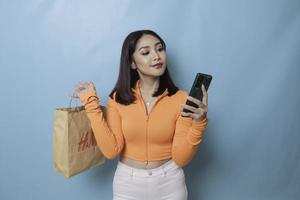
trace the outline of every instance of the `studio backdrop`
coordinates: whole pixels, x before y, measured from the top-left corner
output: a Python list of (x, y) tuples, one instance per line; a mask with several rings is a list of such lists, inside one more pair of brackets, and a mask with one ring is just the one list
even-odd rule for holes
[[(115, 0), (28, 0), (24, 1), (10, 0), (0, 0), (0, 82), (1, 102), (0, 137), (0, 200), (51, 200), (55, 199), (74, 200), (112, 200), (112, 181), (118, 159), (108, 160), (104, 164), (68, 179), (54, 171), (52, 165), (53, 124), (55, 108), (69, 106), (70, 98), (68, 94), (74, 91), (74, 84), (88, 80), (93, 81), (101, 98), (101, 105), (105, 106), (110, 92), (115, 84), (118, 77), (121, 47), (126, 35), (133, 31), (143, 29), (152, 29), (166, 41), (168, 58), (168, 68), (175, 83), (181, 89), (189, 91), (196, 73), (200, 72), (213, 75), (213, 79), (208, 92), (208, 113), (209, 123), (203, 140), (192, 162), (184, 168), (190, 200), (296, 200), (300, 198), (300, 88), (300, 0), (192, 0), (188, 1), (170, 0), (161, 1)], [(80, 101), (73, 101), (72, 106), (81, 106)]]

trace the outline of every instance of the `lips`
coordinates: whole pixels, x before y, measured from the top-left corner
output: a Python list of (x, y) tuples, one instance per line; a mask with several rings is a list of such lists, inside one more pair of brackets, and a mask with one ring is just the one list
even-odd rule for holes
[(161, 68), (163, 64), (162, 63), (158, 63), (154, 65), (151, 66), (157, 68)]

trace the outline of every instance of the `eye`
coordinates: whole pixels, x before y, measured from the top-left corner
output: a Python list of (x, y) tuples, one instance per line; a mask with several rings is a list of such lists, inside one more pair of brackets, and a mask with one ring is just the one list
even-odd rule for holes
[(148, 55), (150, 53), (148, 52), (144, 52), (140, 54), (144, 55)]
[(165, 48), (161, 47), (157, 50), (160, 51), (164, 51), (164, 49)]

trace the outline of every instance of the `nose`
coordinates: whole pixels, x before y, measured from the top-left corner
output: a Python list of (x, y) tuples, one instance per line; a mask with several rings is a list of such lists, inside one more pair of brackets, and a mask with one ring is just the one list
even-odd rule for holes
[(153, 51), (153, 54), (152, 55), (154, 60), (160, 60), (160, 57), (157, 51)]

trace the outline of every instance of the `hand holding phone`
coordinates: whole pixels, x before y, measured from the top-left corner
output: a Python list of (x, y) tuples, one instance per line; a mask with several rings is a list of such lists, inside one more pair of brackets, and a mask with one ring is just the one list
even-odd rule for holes
[[(189, 96), (191, 96), (201, 101), (202, 101), (203, 95), (202, 88), (201, 90), (202, 83), (204, 86), (206, 91), (208, 90), (211, 80), (212, 80), (212, 76), (208, 74), (198, 73), (197, 73), (195, 78), (194, 81), (192, 88), (190, 89)], [(187, 100), (186, 103), (188, 105), (198, 108), (198, 105), (193, 102), (189, 100)], [(183, 112), (190, 113), (192, 113), (193, 112), (189, 110), (185, 108), (184, 107)]]

